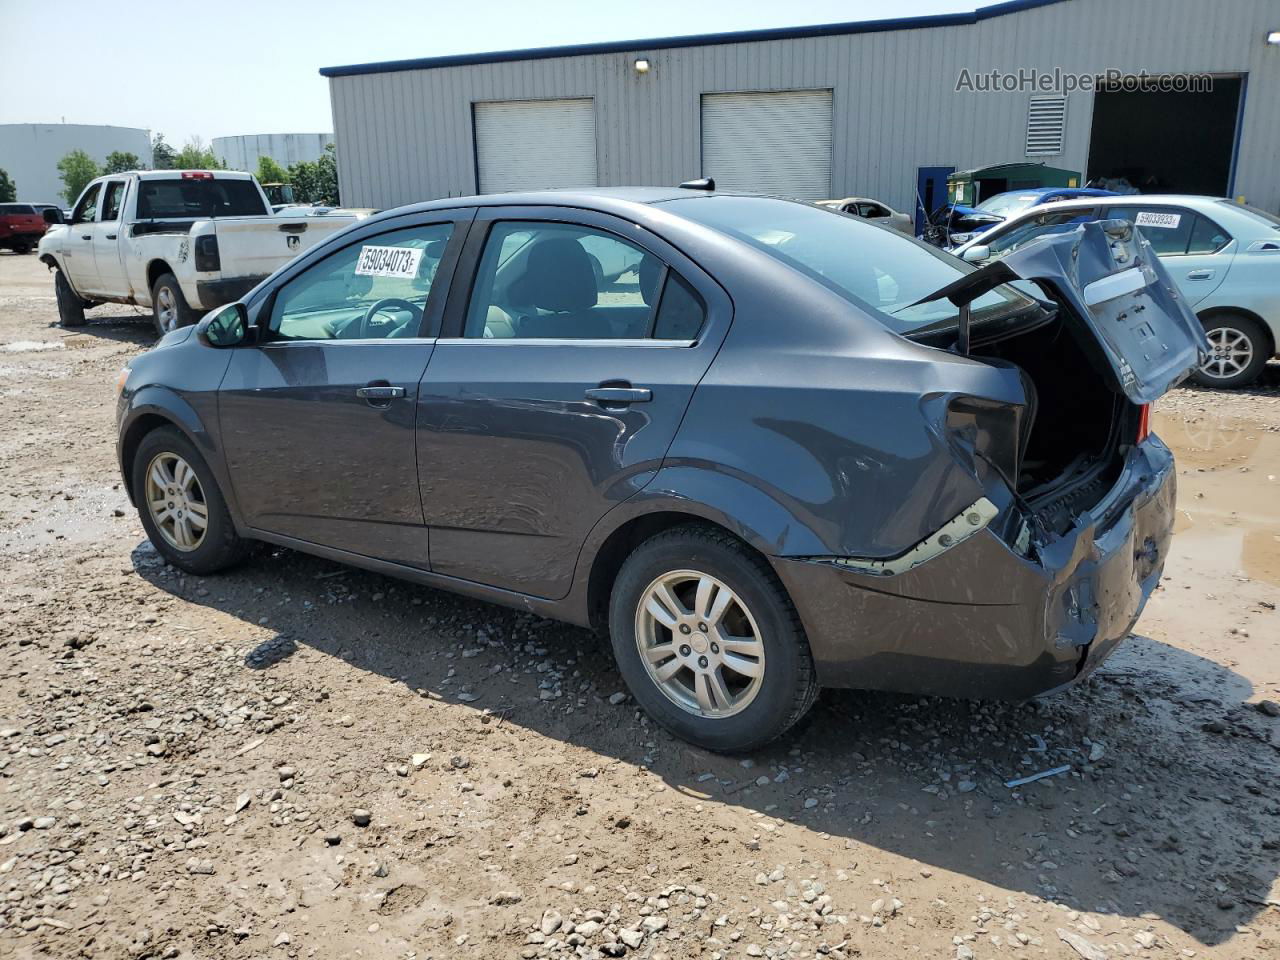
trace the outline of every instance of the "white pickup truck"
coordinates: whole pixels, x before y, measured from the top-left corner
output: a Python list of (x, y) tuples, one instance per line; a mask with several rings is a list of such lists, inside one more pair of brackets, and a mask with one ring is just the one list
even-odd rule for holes
[(160, 335), (196, 320), (206, 311), (238, 299), (294, 256), (356, 221), (357, 215), (273, 216), (267, 199), (253, 175), (232, 171), (168, 170), (113, 174), (91, 181), (78, 199), (69, 223), (51, 226), (39, 243), (39, 256), (55, 273), (55, 289), (62, 326), (83, 325), (85, 308), (105, 301), (150, 306)]

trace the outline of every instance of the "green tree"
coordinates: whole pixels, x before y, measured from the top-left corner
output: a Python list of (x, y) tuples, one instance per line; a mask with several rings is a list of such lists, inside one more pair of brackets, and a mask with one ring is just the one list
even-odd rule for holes
[(98, 166), (85, 151), (77, 149), (66, 154), (57, 164), (60, 177), (64, 185), (62, 195), (68, 205), (73, 204), (84, 189), (86, 185), (100, 174)]
[(337, 206), (340, 201), (338, 187), (336, 152), (333, 144), (328, 144), (322, 156), (314, 161), (301, 162), (290, 165), (288, 172), (290, 181), (294, 186), (295, 199), (302, 203), (314, 203)]
[(12, 202), (16, 200), (16, 185), (5, 170), (0, 169), (0, 202)]
[(289, 174), (287, 170), (272, 158), (262, 154), (258, 159), (256, 176), (260, 183), (289, 183)]
[(139, 157), (132, 152), (114, 151), (107, 156), (102, 169), (102, 174), (110, 174), (141, 169), (143, 165)]
[(162, 133), (157, 133), (152, 140), (153, 169), (174, 169), (174, 165), (175, 150), (166, 142)]
[(200, 137), (191, 137), (184, 146), (182, 150), (176, 153), (173, 158), (173, 167), (177, 169), (219, 169), (218, 159), (210, 148), (206, 147)]

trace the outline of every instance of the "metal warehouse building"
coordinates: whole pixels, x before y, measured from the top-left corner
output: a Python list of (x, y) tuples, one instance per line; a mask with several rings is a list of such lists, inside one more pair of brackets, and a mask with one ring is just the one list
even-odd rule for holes
[[(441, 196), (551, 187), (675, 183), (698, 176), (713, 176), (719, 186), (810, 198), (870, 195), (910, 212), (918, 196), (931, 208), (943, 201), (946, 173), (1001, 163), (1033, 161), (1081, 172), (1085, 178), (1122, 177), (1145, 191), (1227, 194), (1272, 211), (1280, 209), (1280, 4), (1273, 0), (1016, 0), (963, 14), (468, 55), (328, 68), (343, 203), (382, 208)], [(1055, 70), (1085, 78), (1112, 77), (1091, 89), (1041, 86)], [(1162, 92), (1133, 92), (1133, 80), (1144, 73), (1171, 88)]]

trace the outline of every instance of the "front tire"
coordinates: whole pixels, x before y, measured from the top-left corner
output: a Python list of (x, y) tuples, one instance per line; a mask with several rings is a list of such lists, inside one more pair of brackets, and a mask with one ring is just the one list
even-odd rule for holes
[(55, 273), (55, 292), (60, 324), (65, 328), (79, 327), (85, 324), (84, 304), (80, 297), (74, 292), (62, 271), (58, 269)]
[(143, 525), (152, 544), (169, 563), (193, 574), (210, 574), (231, 566), (243, 558), (249, 544), (237, 535), (226, 502), (206, 461), (192, 443), (174, 427), (161, 427), (147, 434), (138, 446), (132, 465), (132, 489)]
[(189, 306), (178, 282), (172, 273), (167, 273), (158, 277), (152, 288), (152, 301), (153, 317), (158, 335), (162, 337), (169, 332), (194, 323), (197, 318), (195, 313)]
[(808, 642), (793, 605), (767, 561), (725, 531), (688, 525), (660, 533), (639, 546), (624, 563), (615, 583), (610, 604), (610, 634), (615, 657), (627, 687), (649, 716), (678, 737), (714, 752), (741, 752), (758, 748), (783, 735), (812, 708), (818, 689)]
[(1253, 383), (1261, 374), (1271, 354), (1270, 341), (1261, 325), (1249, 317), (1237, 314), (1220, 314), (1200, 320), (1213, 351), (1209, 360), (1192, 375), (1193, 381), (1204, 386), (1229, 389), (1242, 387)]

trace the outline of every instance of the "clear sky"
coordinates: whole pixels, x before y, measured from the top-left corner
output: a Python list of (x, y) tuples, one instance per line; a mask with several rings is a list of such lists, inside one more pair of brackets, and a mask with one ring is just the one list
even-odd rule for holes
[(327, 81), (317, 73), (321, 66), (508, 49), (909, 16), (971, 10), (995, 0), (793, 0), (783, 3), (742, 0), (452, 0), (306, 0), (302, 2), (107, 0), (0, 0), (0, 36), (6, 39), (0, 59), (0, 122), (72, 122), (140, 127), (164, 133), (169, 143), (179, 147), (192, 135), (203, 138), (252, 133), (329, 131), (332, 124)]

